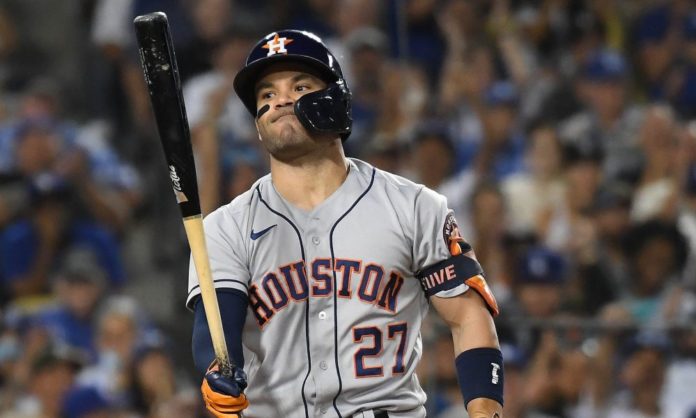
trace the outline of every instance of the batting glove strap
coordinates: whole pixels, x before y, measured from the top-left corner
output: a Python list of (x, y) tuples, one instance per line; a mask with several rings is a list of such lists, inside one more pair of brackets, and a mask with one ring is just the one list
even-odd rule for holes
[(232, 372), (232, 376), (224, 376), (217, 370), (212, 370), (205, 374), (205, 379), (212, 390), (224, 395), (239, 396), (247, 386), (247, 377), (245, 373), (242, 369), (235, 367)]

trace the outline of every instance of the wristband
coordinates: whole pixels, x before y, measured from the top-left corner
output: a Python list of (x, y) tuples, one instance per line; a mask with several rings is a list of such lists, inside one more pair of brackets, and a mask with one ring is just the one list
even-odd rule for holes
[(472, 400), (478, 398), (486, 398), (494, 400), (503, 405), (503, 394), (504, 380), (502, 352), (496, 348), (485, 348), (476, 348), (465, 351), (458, 355), (455, 362), (459, 384), (466, 405)]

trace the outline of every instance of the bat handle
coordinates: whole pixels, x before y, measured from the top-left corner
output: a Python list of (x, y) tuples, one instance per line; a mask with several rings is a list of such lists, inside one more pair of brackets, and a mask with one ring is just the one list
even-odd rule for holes
[(216, 357), (216, 361), (218, 365), (220, 373), (224, 376), (227, 377), (232, 377), (233, 375), (233, 366), (229, 358), (229, 357), (224, 356), (226, 357)]

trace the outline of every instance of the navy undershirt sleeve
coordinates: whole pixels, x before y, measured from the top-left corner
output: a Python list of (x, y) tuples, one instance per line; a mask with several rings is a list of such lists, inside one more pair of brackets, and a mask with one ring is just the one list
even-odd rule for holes
[[(230, 359), (241, 368), (244, 364), (241, 335), (246, 318), (248, 303), (247, 297), (243, 292), (232, 289), (216, 290), (223, 328)], [(194, 320), (192, 338), (192, 348), (194, 364), (196, 368), (201, 374), (205, 373), (215, 357), (214, 351), (203, 304), (199, 295), (194, 302)]]

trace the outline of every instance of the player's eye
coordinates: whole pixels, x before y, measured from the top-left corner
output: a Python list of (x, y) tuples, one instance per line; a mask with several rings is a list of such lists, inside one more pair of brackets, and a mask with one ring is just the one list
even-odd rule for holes
[(295, 87), (295, 89), (296, 91), (301, 92), (305, 91), (309, 91), (311, 88), (309, 85), (305, 84), (300, 84)]
[(267, 100), (271, 98), (272, 98), (274, 93), (271, 91), (263, 91), (259, 93), (259, 99), (262, 100)]

